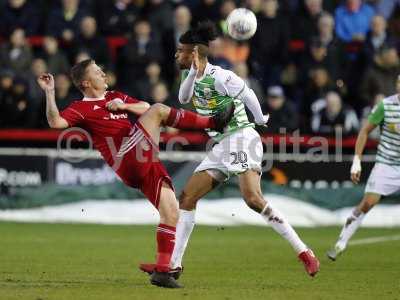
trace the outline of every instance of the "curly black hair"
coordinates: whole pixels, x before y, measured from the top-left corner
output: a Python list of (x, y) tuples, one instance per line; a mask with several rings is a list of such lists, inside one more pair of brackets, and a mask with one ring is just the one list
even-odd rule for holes
[(209, 46), (209, 42), (215, 40), (218, 36), (218, 32), (216, 27), (214, 23), (210, 21), (205, 21), (197, 24), (198, 25), (194, 28), (189, 30), (180, 37), (179, 42), (183, 44), (199, 44), (207, 46)]

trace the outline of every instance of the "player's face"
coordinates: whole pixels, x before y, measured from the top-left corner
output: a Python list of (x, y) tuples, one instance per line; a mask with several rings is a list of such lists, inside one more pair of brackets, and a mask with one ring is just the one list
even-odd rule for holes
[(85, 81), (87, 81), (88, 87), (90, 87), (96, 90), (105, 90), (108, 88), (106, 75), (103, 71), (97, 64), (93, 63), (87, 67), (86, 72)]
[(188, 69), (191, 67), (193, 56), (192, 54), (193, 50), (193, 46), (189, 45), (178, 44), (177, 50), (175, 56), (176, 61), (180, 69)]

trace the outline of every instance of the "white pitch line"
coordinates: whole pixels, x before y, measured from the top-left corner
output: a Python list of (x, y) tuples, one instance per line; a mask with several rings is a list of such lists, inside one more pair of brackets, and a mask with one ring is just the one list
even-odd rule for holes
[(377, 243), (389, 241), (393, 241), (400, 240), (400, 235), (391, 235), (393, 236), (388, 236), (376, 237), (360, 239), (352, 241), (349, 242), (349, 245), (360, 245)]

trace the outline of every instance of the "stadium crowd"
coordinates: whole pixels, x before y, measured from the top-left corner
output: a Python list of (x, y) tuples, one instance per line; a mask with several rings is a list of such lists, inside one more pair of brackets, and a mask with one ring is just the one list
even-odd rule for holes
[[(350, 0), (233, 0), (63, 0), (0, 0), (0, 128), (46, 128), (43, 94), (36, 82), (36, 77), (43, 72), (54, 73), (58, 108), (63, 109), (70, 101), (82, 98), (71, 83), (68, 73), (73, 64), (90, 57), (103, 67), (108, 76), (110, 88), (120, 90), (151, 103), (160, 102), (179, 107), (177, 99), (180, 77), (173, 58), (178, 39), (191, 25), (206, 19), (214, 20), (222, 35), (210, 45), (211, 63), (233, 70), (244, 79), (257, 95), (265, 112), (270, 112), (271, 118), (267, 132), (278, 133), (284, 127), (288, 133), (300, 127), (304, 133), (331, 134), (339, 127), (347, 134), (354, 134), (376, 101), (394, 93), (396, 79), (400, 72), (400, 62), (398, 54), (400, 38), (399, 0), (380, 0), (372, 1)], [(258, 30), (253, 38), (245, 42), (237, 42), (227, 36), (225, 18), (235, 7), (246, 6), (257, 14)]]

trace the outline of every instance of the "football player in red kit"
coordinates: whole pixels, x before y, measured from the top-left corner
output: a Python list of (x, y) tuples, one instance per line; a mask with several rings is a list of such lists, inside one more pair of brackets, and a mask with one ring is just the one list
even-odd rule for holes
[[(156, 272), (149, 278), (152, 284), (164, 287), (175, 288), (183, 287), (169, 274), (170, 259), (174, 248), (175, 230), (178, 218), (178, 207), (171, 179), (158, 158), (158, 148), (161, 126), (169, 126), (184, 129), (198, 129), (213, 128), (220, 131), (226, 126), (233, 114), (234, 106), (228, 106), (218, 114), (210, 117), (201, 116), (186, 110), (171, 108), (162, 104), (150, 105), (117, 91), (107, 91), (107, 85), (106, 74), (91, 59), (80, 62), (71, 69), (71, 76), (74, 83), (84, 96), (82, 100), (72, 102), (64, 111), (60, 112), (56, 106), (54, 80), (52, 74), (43, 74), (38, 79), (38, 83), (46, 95), (46, 115), (50, 127), (60, 129), (71, 127), (79, 127), (86, 130), (90, 133), (94, 146), (101, 154), (104, 159), (114, 170), (126, 185), (141, 190), (153, 205), (158, 209), (160, 216), (160, 223), (157, 228), (157, 249)], [(134, 115), (135, 121), (128, 118), (128, 114)]]

